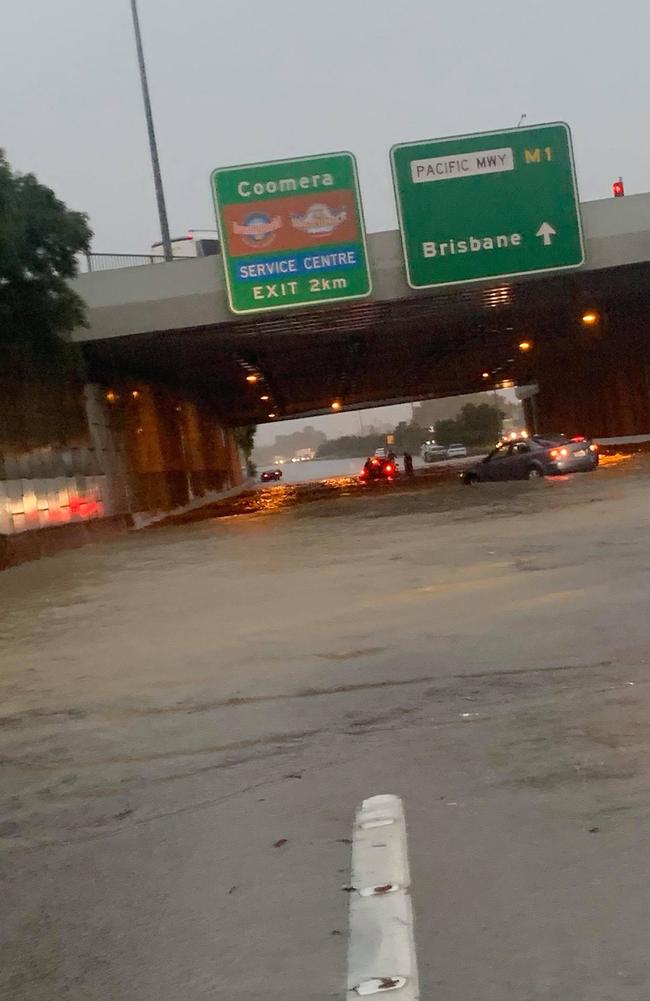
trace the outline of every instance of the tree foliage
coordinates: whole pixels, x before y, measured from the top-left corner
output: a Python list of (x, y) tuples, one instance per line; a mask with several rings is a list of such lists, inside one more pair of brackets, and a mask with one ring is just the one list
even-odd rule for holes
[(319, 459), (324, 458), (354, 458), (367, 456), (373, 454), (376, 448), (386, 446), (386, 434), (377, 432), (367, 435), (349, 435), (327, 440), (320, 445), (315, 456)]
[(419, 425), (413, 421), (409, 423), (402, 421), (395, 426), (394, 433), (394, 445), (391, 446), (396, 453), (402, 453), (407, 452), (413, 454), (419, 454), (422, 445), (430, 435)]
[(88, 249), (91, 235), (86, 215), (72, 211), (32, 174), (20, 175), (12, 170), (3, 152), (0, 149), (0, 350), (6, 372), (28, 376), (59, 367), (72, 353), (62, 338), (72, 330), (85, 322), (84, 304), (67, 282), (77, 274), (77, 254)]
[(500, 410), (488, 404), (483, 403), (478, 405), (466, 404), (461, 410), (457, 418), (438, 421), (435, 425), (435, 438), (437, 443), (445, 447), (455, 443), (462, 443), (468, 446), (480, 446), (492, 444), (499, 438), (503, 421), (503, 415)]

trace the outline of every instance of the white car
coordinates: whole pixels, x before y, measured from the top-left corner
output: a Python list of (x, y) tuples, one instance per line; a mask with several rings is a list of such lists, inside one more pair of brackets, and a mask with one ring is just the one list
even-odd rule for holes
[(467, 448), (461, 443), (455, 443), (450, 445), (447, 449), (447, 458), (459, 458), (467, 456)]
[(425, 444), (422, 448), (422, 457), (425, 463), (432, 463), (438, 460), (444, 459), (446, 456), (446, 449), (439, 445), (435, 444)]

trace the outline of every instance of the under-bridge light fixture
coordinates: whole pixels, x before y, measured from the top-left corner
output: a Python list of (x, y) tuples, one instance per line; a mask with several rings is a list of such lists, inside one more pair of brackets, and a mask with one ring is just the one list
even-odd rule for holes
[(598, 324), (599, 320), (599, 314), (594, 310), (588, 310), (583, 313), (581, 320), (585, 326), (593, 326)]
[(331, 409), (334, 411), (338, 411), (342, 409), (342, 403), (338, 400), (334, 400), (331, 405)]

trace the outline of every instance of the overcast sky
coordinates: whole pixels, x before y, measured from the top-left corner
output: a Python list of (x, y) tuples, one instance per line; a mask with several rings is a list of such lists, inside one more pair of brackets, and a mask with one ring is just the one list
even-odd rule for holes
[[(572, 125), (581, 199), (609, 197), (613, 178), (623, 174), (627, 193), (649, 190), (650, 3), (640, 0), (350, 0), (139, 0), (140, 12), (172, 235), (182, 235), (189, 228), (215, 228), (208, 176), (215, 166), (346, 149), (357, 154), (368, 229), (374, 231), (396, 226), (387, 150), (395, 142), (513, 126), (525, 112), (528, 124), (561, 119)], [(89, 213), (96, 252), (144, 252), (159, 236), (128, 0), (0, 0), (0, 141), (15, 169), (34, 172), (71, 206)]]
[[(172, 233), (214, 225), (208, 177), (214, 166), (349, 148), (358, 155), (368, 228), (372, 231), (396, 225), (387, 153), (392, 142), (513, 126), (524, 111), (529, 123), (561, 119), (572, 124), (582, 199), (608, 197), (612, 179), (622, 173), (628, 193), (649, 189), (650, 133), (647, 108), (650, 91), (650, 5), (644, 0), (467, 0), (458, 3), (412, 0), (139, 0)], [(0, 141), (16, 169), (33, 171), (71, 205), (89, 212), (98, 252), (141, 252), (159, 237), (130, 18), (129, 0), (0, 0)]]

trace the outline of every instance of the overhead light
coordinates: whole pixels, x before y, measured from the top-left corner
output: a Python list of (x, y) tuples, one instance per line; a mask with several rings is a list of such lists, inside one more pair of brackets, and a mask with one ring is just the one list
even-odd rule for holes
[(246, 381), (251, 384), (254, 384), (258, 382), (258, 377), (255, 373), (251, 373), (246, 376)]
[(108, 390), (105, 395), (107, 401), (111, 403), (116, 402), (118, 398), (118, 394), (112, 390)]
[(485, 294), (485, 304), (489, 307), (493, 308), (502, 305), (506, 305), (510, 303), (512, 298), (512, 290), (510, 286), (503, 286), (488, 290)]
[(594, 310), (587, 310), (582, 316), (582, 323), (587, 326), (592, 326), (598, 323), (599, 317), (598, 313)]
[(340, 401), (338, 400), (334, 400), (331, 405), (331, 409), (335, 411), (339, 411), (341, 409), (342, 405)]
[(275, 412), (270, 412), (268, 415), (269, 418), (272, 419), (276, 417), (277, 416)]
[(524, 353), (530, 351), (532, 347), (532, 342), (528, 340), (521, 340), (518, 345), (519, 351), (524, 352)]
[(487, 371), (483, 371), (482, 373), (482, 377), (483, 379), (487, 379), (490, 377), (490, 373)]
[(140, 394), (139, 390), (135, 389), (133, 390), (132, 390), (131, 394), (134, 399), (138, 399), (138, 398)]
[(261, 401), (268, 401), (270, 397), (267, 395), (263, 395), (259, 397)]

